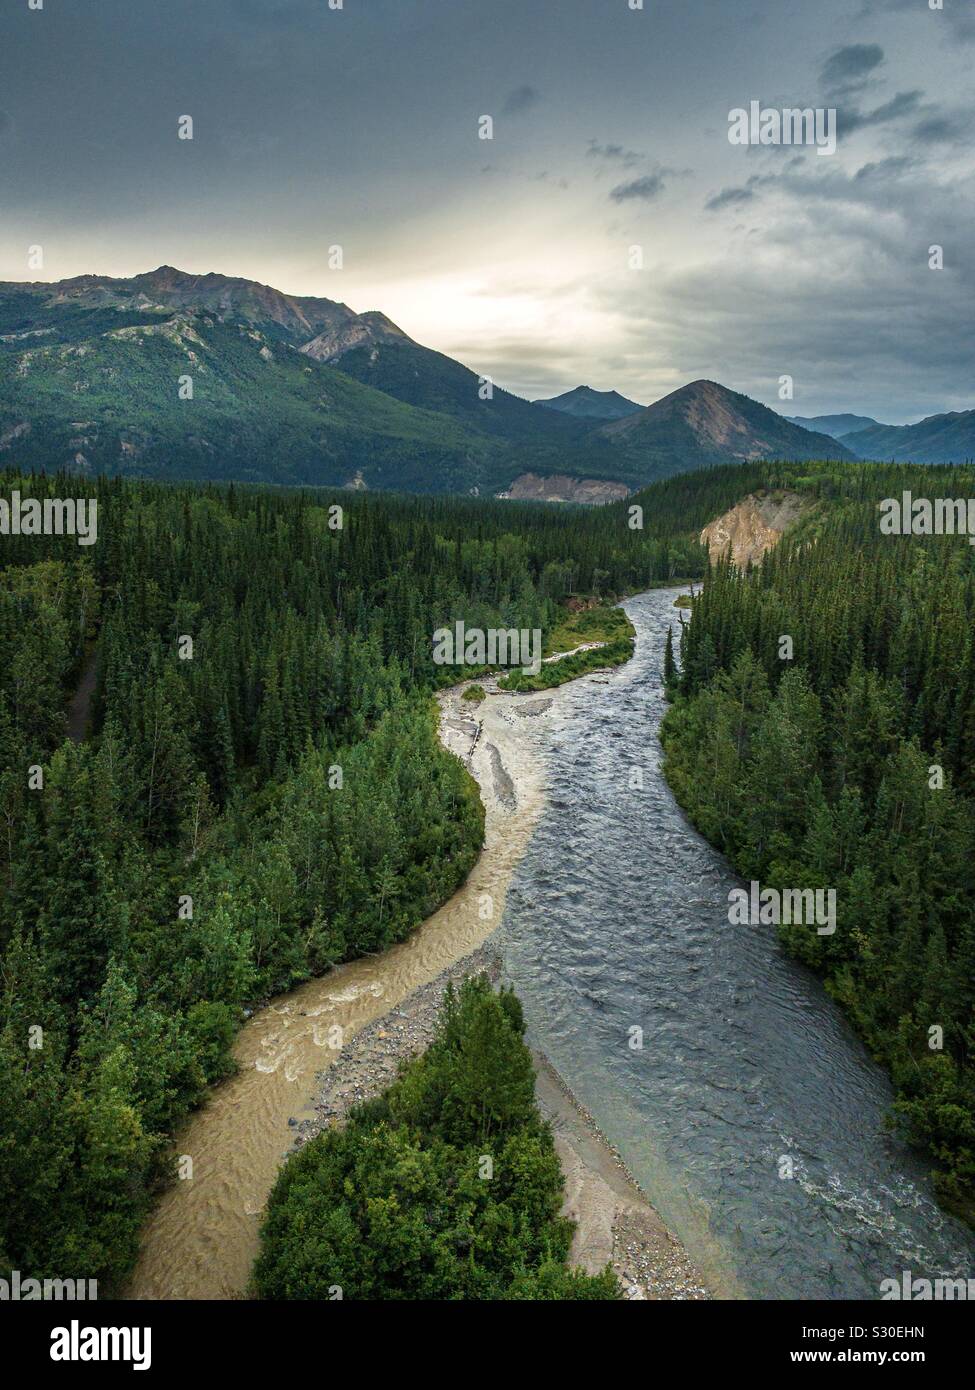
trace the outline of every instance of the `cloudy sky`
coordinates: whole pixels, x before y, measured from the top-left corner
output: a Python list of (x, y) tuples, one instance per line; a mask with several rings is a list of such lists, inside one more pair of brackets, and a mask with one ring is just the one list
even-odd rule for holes
[[(486, 0), (341, 0), (208, 0), (42, 0), (5, 1), (0, 19), (0, 279), (57, 279), (88, 272), (125, 276), (165, 263), (198, 273), (214, 270), (386, 312), (413, 336), (532, 398), (586, 383), (648, 402), (696, 377), (711, 377), (791, 414), (854, 410), (894, 423), (975, 405), (975, 186), (973, 180), (975, 4), (966, 0), (806, 0), (643, 0)], [(836, 107), (838, 150), (729, 144), (729, 112), (757, 100), (765, 107)], [(44, 274), (27, 269), (27, 246), (44, 246)], [(794, 403), (778, 400), (781, 376), (794, 378)], [(176, 138), (180, 116), (193, 116), (194, 140)], [(344, 269), (328, 269), (328, 247), (343, 246)], [(929, 269), (929, 246), (943, 246), (944, 270)], [(477, 138), (483, 115), (493, 117), (493, 140)], [(631, 269), (632, 247), (642, 247), (643, 269)]]

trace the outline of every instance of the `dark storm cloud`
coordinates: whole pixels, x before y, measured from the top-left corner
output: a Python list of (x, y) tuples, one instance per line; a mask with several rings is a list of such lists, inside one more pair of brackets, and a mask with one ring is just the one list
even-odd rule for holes
[[(906, 173), (915, 166), (915, 162), (906, 156), (891, 156), (883, 160), (866, 163), (857, 170), (854, 176), (855, 183), (860, 184), (867, 180), (882, 181), (897, 178)], [(884, 197), (889, 196), (886, 191)]]
[(933, 115), (924, 119), (914, 126), (911, 137), (920, 143), (928, 145), (948, 145), (958, 143), (965, 139), (971, 130), (972, 118), (953, 115)]
[(629, 201), (643, 201), (648, 202), (657, 198), (664, 190), (666, 186), (662, 174), (654, 173), (639, 178), (616, 186), (610, 191), (609, 198), (616, 203), (623, 203)]
[[(642, 303), (629, 292), (609, 292), (609, 309), (624, 316), (633, 357), (648, 338), (671, 344), (671, 365), (683, 378), (714, 377), (776, 407), (775, 387), (780, 373), (793, 374), (806, 413), (853, 408), (901, 423), (946, 410), (972, 408), (970, 324), (975, 316), (975, 250), (970, 239), (971, 199), (963, 171), (951, 178), (904, 154), (867, 161), (852, 173), (834, 165), (825, 171), (813, 160), (808, 173), (798, 169), (762, 179), (772, 214), (759, 238), (744, 232), (706, 266), (673, 269)], [(927, 258), (930, 241), (952, 248), (944, 271), (931, 271)], [(733, 360), (727, 353), (730, 341), (737, 345)]]
[(11, 121), (7, 112), (0, 110), (0, 137), (11, 127)]
[(523, 85), (510, 92), (505, 101), (503, 109), (505, 115), (516, 115), (526, 113), (537, 105), (541, 99), (538, 90), (529, 85)]
[[(749, 177), (744, 185), (727, 187), (707, 200), (705, 204), (705, 210), (714, 212), (729, 207), (741, 206), (754, 200), (756, 196), (755, 190), (761, 187), (775, 184), (780, 176), (771, 173), (762, 175), (756, 174)], [(785, 168), (783, 175), (801, 166), (803, 161), (801, 156), (789, 161)]]
[(823, 66), (821, 77), (824, 87), (830, 92), (849, 91), (862, 86), (870, 75), (881, 65), (884, 59), (884, 51), (878, 44), (852, 44), (837, 49), (827, 60)]
[[(934, 204), (943, 199), (944, 191), (939, 185), (922, 179), (924, 165), (907, 155), (893, 155), (877, 160), (867, 161), (851, 173), (837, 166), (825, 171), (814, 165), (810, 171), (798, 166), (789, 166), (780, 174), (753, 176), (741, 191), (748, 192), (760, 186), (798, 205), (815, 202), (867, 206), (904, 218), (911, 216), (920, 197)], [(783, 233), (802, 237), (800, 229), (792, 228)], [(880, 237), (880, 231), (875, 226), (870, 234)]]
[(899, 120), (918, 111), (923, 93), (917, 89), (898, 93), (888, 101), (870, 112), (854, 109), (840, 109), (837, 118), (840, 135), (860, 129), (877, 126)]
[(755, 196), (754, 189), (746, 187), (729, 187), (708, 199), (705, 204), (705, 209), (709, 211), (717, 211), (727, 207), (738, 206), (752, 201)]
[(587, 156), (601, 159), (605, 161), (620, 163), (624, 168), (628, 168), (640, 162), (643, 157), (635, 151), (626, 149), (622, 145), (613, 143), (601, 144), (591, 139), (586, 152)]

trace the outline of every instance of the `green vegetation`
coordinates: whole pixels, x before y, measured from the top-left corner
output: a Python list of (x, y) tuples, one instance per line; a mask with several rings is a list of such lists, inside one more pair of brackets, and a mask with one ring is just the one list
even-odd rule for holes
[[(604, 604), (565, 613), (546, 636), (544, 647), (546, 654), (569, 651), (573, 654), (545, 663), (537, 674), (531, 675), (517, 668), (499, 680), (499, 688), (519, 692), (537, 691), (553, 688), (591, 672), (623, 664), (631, 657), (635, 630), (622, 608)], [(594, 641), (602, 645), (583, 651), (573, 650)]]
[(516, 670), (499, 680), (499, 688), (522, 693), (550, 689), (586, 674), (624, 664), (631, 657), (633, 648), (631, 639), (623, 639), (598, 648), (576, 653), (561, 660), (543, 665), (538, 674), (529, 674)]
[[(79, 471), (143, 477), (210, 479), (342, 485), (361, 473), (366, 486), (463, 492), (492, 480), (497, 450), (486, 439), (437, 414), (404, 404), (298, 352), (294, 347), (248, 327), (183, 316), (96, 334), (80, 343), (38, 338), (0, 346), (0, 434), (26, 421), (31, 426), (10, 443), (11, 456), (24, 468), (74, 461)], [(187, 373), (193, 377), (193, 399), (179, 399), (178, 384)]]
[(549, 656), (557, 653), (570, 651), (581, 645), (592, 642), (610, 643), (635, 635), (632, 625), (621, 608), (611, 605), (594, 603), (591, 607), (578, 608), (574, 611), (567, 609), (545, 636), (544, 655)]
[[(98, 544), (80, 550), (72, 537), (4, 536), (0, 578), (0, 957), (0, 1274), (12, 1266), (37, 1277), (96, 1277), (106, 1295), (119, 1287), (134, 1259), (141, 1221), (172, 1168), (171, 1135), (188, 1112), (232, 1066), (231, 1047), (244, 1009), (331, 965), (401, 940), (464, 880), (480, 848), (484, 819), (475, 784), (437, 740), (431, 692), (461, 674), (433, 663), (433, 631), (445, 624), (550, 629), (571, 596), (634, 591), (673, 572), (702, 572), (702, 552), (667, 522), (631, 532), (620, 509), (574, 512), (507, 502), (290, 493), (9, 474), (0, 479), (0, 494), (98, 498)], [(65, 709), (93, 642), (98, 663), (89, 741), (67, 742)], [(330, 529), (331, 503), (345, 508), (341, 530)], [(180, 659), (181, 637), (193, 640), (192, 659)]]
[[(711, 574), (682, 634), (679, 692), (663, 730), (667, 778), (702, 832), (727, 854), (742, 876), (774, 888), (836, 888), (838, 929), (830, 937), (798, 925), (780, 928), (785, 947), (819, 972), (877, 1057), (889, 1067), (898, 1094), (896, 1109), (908, 1136), (937, 1163), (936, 1184), (944, 1202), (970, 1219), (975, 1211), (975, 1072), (973, 1068), (975, 981), (975, 550), (962, 539), (881, 536), (877, 502), (909, 490), (917, 497), (969, 497), (975, 494), (974, 470), (832, 465), (818, 475), (768, 469), (765, 484), (788, 484), (824, 504), (805, 515), (756, 572), (744, 577), (722, 563)], [(780, 659), (781, 636), (793, 637), (794, 659)], [(706, 492), (704, 478), (687, 482)]]
[(563, 1197), (562, 1177), (552, 1138), (535, 1107), (532, 1057), (524, 1043), (521, 1007), (514, 993), (495, 994), (484, 977), (466, 980), (457, 994), (449, 987), (434, 1040), (426, 1053), (409, 1063), (391, 1088), (353, 1111), (345, 1130), (326, 1130), (288, 1160), (269, 1199), (255, 1275), (256, 1288), (263, 1299), (331, 1299), (339, 1288), (344, 1299), (481, 1300), (620, 1299), (622, 1290), (609, 1269), (594, 1278), (566, 1267), (573, 1225), (559, 1215)]
[(482, 686), (478, 684), (474, 684), (469, 686), (464, 690), (461, 698), (465, 701), (478, 704), (482, 702), (486, 697), (486, 693)]
[[(466, 499), (308, 493), (7, 474), (0, 495), (98, 497), (98, 544), (81, 550), (70, 537), (4, 536), (0, 578), (0, 956), (0, 1269), (99, 1279), (105, 1294), (120, 1287), (136, 1253), (140, 1223), (172, 1169), (173, 1129), (232, 1066), (231, 1046), (244, 1010), (312, 973), (402, 939), (462, 882), (478, 854), (484, 822), (474, 783), (437, 741), (431, 693), (463, 673), (433, 663), (432, 633), (442, 625), (543, 629), (548, 645), (605, 639), (610, 644), (542, 667), (555, 681), (630, 654), (615, 596), (705, 572), (699, 528), (752, 491), (789, 487), (816, 502), (762, 568), (746, 579), (719, 565), (680, 632), (680, 670), (666, 673), (678, 698), (665, 726), (669, 778), (697, 823), (744, 874), (774, 886), (837, 888), (840, 926), (832, 938), (787, 928), (786, 945), (816, 969), (894, 1078), (906, 1132), (933, 1155), (944, 1200), (970, 1212), (973, 1186), (972, 982), (975, 977), (975, 551), (962, 540), (880, 537), (876, 500), (936, 486), (924, 469), (810, 464), (726, 467), (656, 485), (640, 495), (646, 530), (628, 528), (628, 503), (589, 511)], [(93, 644), (98, 668), (88, 741), (66, 741), (65, 709)], [(938, 495), (971, 495), (972, 470), (939, 470)], [(779, 661), (778, 637), (792, 634), (796, 659)], [(180, 659), (179, 638), (193, 636), (193, 659)], [(944, 1028), (944, 1049), (929, 1048), (930, 1028)], [(539, 1271), (531, 1297), (559, 1280)], [(342, 529), (330, 528), (330, 505), (344, 508)], [(929, 785), (934, 764), (945, 768), (944, 788)], [(566, 616), (594, 595), (602, 604)]]

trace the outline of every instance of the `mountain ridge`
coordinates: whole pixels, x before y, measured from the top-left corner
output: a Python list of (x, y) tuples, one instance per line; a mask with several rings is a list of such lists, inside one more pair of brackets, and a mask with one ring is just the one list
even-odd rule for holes
[[(520, 479), (537, 478), (541, 496), (587, 491), (619, 495), (669, 476), (730, 461), (890, 458), (935, 462), (975, 455), (975, 411), (933, 416), (913, 426), (873, 426), (836, 437), (816, 431), (714, 381), (698, 378), (645, 407), (617, 393), (580, 386), (555, 398), (528, 402), (446, 355), (421, 345), (379, 309), (360, 312), (326, 297), (291, 295), (259, 282), (211, 271), (197, 275), (167, 264), (130, 277), (85, 274), (57, 282), (0, 282), (0, 463), (169, 478), (202, 478), (443, 492), (508, 493)], [(836, 417), (839, 427), (871, 417)]]
[[(588, 425), (513, 396), (462, 365), (415, 342), (379, 309), (360, 314), (333, 299), (286, 295), (258, 282), (211, 272), (196, 275), (165, 265), (133, 277), (85, 275), (58, 282), (0, 283), (0, 461), (22, 466), (174, 478), (201, 478), (444, 492), (500, 492), (527, 469), (638, 485), (642, 477), (605, 446), (587, 444)], [(600, 455), (625, 474), (615, 480)]]
[(650, 461), (679, 455), (685, 470), (730, 460), (753, 461), (759, 458), (798, 460), (822, 458), (848, 460), (855, 456), (833, 438), (796, 426), (761, 403), (710, 380), (700, 378), (666, 395), (639, 413), (606, 424), (597, 433), (612, 442), (640, 452)]
[(811, 417), (783, 417), (801, 428), (828, 435), (839, 440), (858, 430), (877, 427), (887, 427), (871, 417), (848, 413), (830, 414)]
[(858, 458), (937, 465), (962, 463), (975, 458), (975, 409), (967, 411), (945, 412), (929, 416), (913, 424), (900, 426), (880, 425), (844, 436), (846, 445)]
[(598, 391), (586, 385), (581, 385), (554, 398), (536, 399), (534, 404), (584, 419), (609, 420), (622, 418), (646, 408), (614, 391)]

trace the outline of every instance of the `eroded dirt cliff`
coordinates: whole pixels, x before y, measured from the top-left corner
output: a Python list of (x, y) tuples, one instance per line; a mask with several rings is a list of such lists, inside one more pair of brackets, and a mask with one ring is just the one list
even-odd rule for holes
[(629, 495), (630, 489), (626, 484), (615, 481), (573, 478), (565, 475), (542, 476), (531, 473), (526, 473), (516, 478), (502, 496), (524, 500), (567, 501), (590, 504), (603, 504), (624, 498)]
[(777, 544), (785, 530), (800, 516), (807, 504), (797, 493), (777, 492), (773, 494), (751, 494), (725, 513), (708, 524), (701, 532), (700, 541), (708, 546), (711, 560), (715, 561), (730, 550), (733, 563), (742, 570), (750, 563), (756, 564), (766, 552)]

